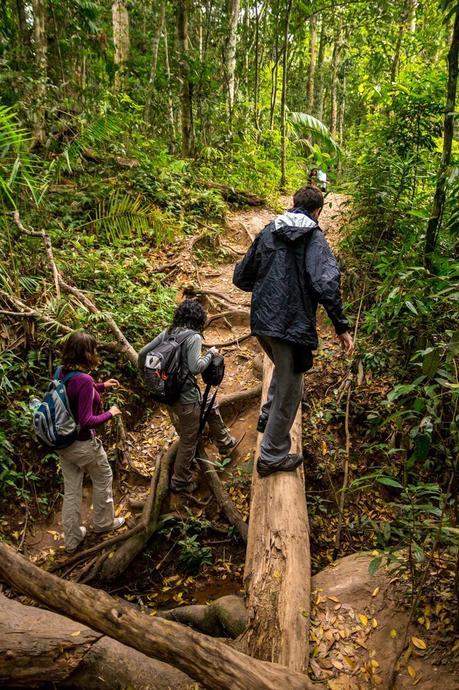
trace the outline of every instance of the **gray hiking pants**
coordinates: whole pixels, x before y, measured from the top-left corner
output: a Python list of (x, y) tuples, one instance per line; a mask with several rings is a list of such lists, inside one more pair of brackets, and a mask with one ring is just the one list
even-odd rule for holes
[(268, 393), (268, 397), (262, 408), (261, 415), (268, 419), (261, 445), (260, 458), (265, 463), (272, 463), (280, 461), (288, 455), (291, 445), (290, 430), (293, 424), (303, 394), (304, 380), (304, 373), (294, 373), (293, 348), (288, 344), (278, 339), (259, 335), (258, 339), (263, 349), (274, 364), (274, 369)]
[[(192, 480), (191, 466), (195, 455), (198, 439), (198, 434), (200, 418), (200, 402), (185, 404), (178, 402), (171, 406), (171, 419), (180, 438), (180, 442), (175, 461), (172, 483), (176, 487), (188, 485)], [(218, 408), (215, 404), (207, 418), (211, 438), (213, 442), (222, 453), (233, 444), (233, 439), (224, 423)]]
[(93, 487), (92, 499), (94, 512), (93, 523), (95, 531), (101, 531), (111, 526), (114, 519), (114, 507), (112, 491), (112, 472), (102, 442), (97, 438), (83, 441), (76, 441), (67, 448), (58, 451), (64, 482), (64, 495), (62, 513), (65, 547), (73, 550), (80, 542), (82, 538), (80, 527), (81, 523), (81, 510), (83, 477), (85, 472), (89, 474)]

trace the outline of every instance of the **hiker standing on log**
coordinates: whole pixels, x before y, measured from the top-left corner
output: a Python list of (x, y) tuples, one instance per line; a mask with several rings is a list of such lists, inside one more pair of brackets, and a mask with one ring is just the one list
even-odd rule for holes
[(269, 223), (256, 238), (246, 255), (235, 267), (233, 282), (238, 288), (252, 293), (251, 316), (251, 331), (274, 364), (274, 370), (267, 398), (258, 421), (257, 430), (264, 433), (257, 465), (258, 474), (263, 477), (279, 471), (293, 471), (303, 462), (302, 454), (289, 454), (291, 444), (290, 433), (303, 393), (303, 374), (312, 367), (314, 350), (319, 346), (316, 328), (316, 312), (318, 304), (323, 305), (333, 323), (337, 335), (346, 353), (350, 354), (354, 347), (347, 320), (344, 316), (340, 292), (340, 270), (318, 223), (323, 206), (323, 193), (315, 187), (307, 186), (297, 191), (293, 198), (294, 207)]
[[(140, 351), (137, 365), (144, 374), (146, 383), (156, 400), (167, 404), (173, 424), (180, 438), (180, 442), (177, 452), (170, 487), (173, 492), (193, 493), (199, 485), (193, 480), (191, 468), (195, 455), (201, 428), (201, 394), (196, 379), (196, 375), (204, 372), (211, 363), (213, 356), (219, 354), (215, 347), (210, 348), (206, 354), (202, 357), (202, 332), (206, 323), (207, 315), (202, 305), (195, 300), (186, 299), (177, 307), (171, 326), (164, 330)], [(155, 373), (153, 367), (161, 365), (161, 357), (167, 357), (166, 351), (160, 352), (160, 346), (168, 341), (179, 346), (180, 354), (178, 365), (178, 390), (175, 396), (173, 390), (169, 401), (167, 389), (163, 396), (154, 396)], [(205, 418), (209, 426), (211, 436), (221, 456), (226, 457), (235, 449), (238, 444), (225, 425), (219, 411), (218, 406), (214, 400)], [(164, 380), (172, 373), (168, 371), (164, 373)], [(146, 359), (149, 354), (153, 358), (151, 363)], [(149, 384), (149, 368), (152, 376)]]

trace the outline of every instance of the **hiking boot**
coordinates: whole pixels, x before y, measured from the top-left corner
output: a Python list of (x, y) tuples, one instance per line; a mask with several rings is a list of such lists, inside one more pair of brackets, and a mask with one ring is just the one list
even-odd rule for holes
[(125, 523), (125, 518), (123, 517), (117, 517), (110, 526), (100, 529), (94, 529), (95, 533), (99, 534), (116, 530), (123, 526)]
[(230, 457), (240, 444), (245, 436), (245, 432), (238, 440), (231, 436), (231, 443), (226, 446), (219, 448), (219, 453), (222, 458)]
[(86, 527), (80, 525), (80, 529), (82, 537), (78, 543), (75, 547), (71, 548), (66, 547), (65, 549), (66, 553), (72, 554), (75, 553), (86, 536), (87, 532), (87, 531)]
[(261, 477), (265, 477), (273, 473), (281, 471), (286, 471), (288, 472), (293, 471), (303, 463), (303, 456), (300, 454), (289, 454), (288, 456), (280, 461), (272, 463), (268, 463), (259, 459), (257, 462), (257, 472)]
[(264, 433), (268, 420), (268, 416), (262, 415), (260, 415), (258, 419), (257, 427), (256, 428), (259, 433)]
[(194, 492), (198, 488), (198, 484), (196, 481), (192, 481), (187, 484), (178, 484), (171, 481), (170, 490), (174, 493), (183, 493), (190, 494)]

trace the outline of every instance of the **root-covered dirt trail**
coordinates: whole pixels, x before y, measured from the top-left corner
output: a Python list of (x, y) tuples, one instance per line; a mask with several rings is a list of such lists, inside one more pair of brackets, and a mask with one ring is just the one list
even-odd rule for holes
[[(155, 615), (157, 610), (186, 604), (205, 603), (226, 594), (241, 593), (245, 545), (234, 535), (212, 495), (204, 474), (196, 469), (199, 490), (191, 497), (169, 495), (161, 510), (170, 519), (119, 581), (106, 591), (120, 595)], [(367, 571), (370, 557), (345, 559), (313, 580), (313, 604), (311, 624), (311, 652), (309, 672), (311, 679), (325, 682), (331, 690), (355, 690), (387, 686), (391, 664), (400, 646), (408, 615), (396, 606), (394, 591), (383, 574), (370, 578)], [(254, 236), (276, 215), (269, 209), (251, 209), (230, 213), (224, 231), (219, 235), (206, 232), (150, 257), (158, 266), (173, 260), (173, 285), (179, 293), (202, 294), (210, 317), (205, 333), (205, 344), (217, 346), (225, 356), (226, 374), (219, 395), (236, 394), (261, 384), (261, 356), (255, 339), (249, 336), (249, 296), (232, 285), (234, 263), (243, 256)], [(320, 345), (313, 370), (306, 375), (303, 414), (303, 444), (315, 466), (306, 467), (306, 488), (310, 514), (313, 573), (330, 564), (337, 523), (337, 508), (344, 444), (343, 427), (326, 424), (320, 403), (329, 398), (339, 398), (350, 367), (322, 310), (319, 316)], [(124, 433), (124, 450), (115, 472), (118, 514), (126, 514), (130, 523), (136, 507), (148, 491), (149, 481), (159, 457), (177, 436), (165, 410), (156, 408), (143, 423)], [(231, 498), (245, 520), (249, 518), (250, 484), (256, 443), (259, 397), (224, 412), (233, 435), (242, 439), (234, 458), (222, 460), (208, 439), (205, 449)], [(446, 689), (456, 687), (447, 672), (424, 662), (416, 651), (399, 674), (397, 688), (416, 686), (428, 690), (443, 684)], [(36, 526), (26, 539), (28, 554), (38, 561), (50, 560), (62, 547), (60, 513), (56, 512), (45, 526)], [(336, 194), (328, 195), (320, 223), (332, 247), (337, 251), (347, 198)], [(340, 556), (373, 547), (362, 535), (352, 536), (352, 530), (344, 530)], [(371, 396), (387, 393), (389, 381), (374, 382), (368, 374), (360, 382), (360, 396), (365, 396), (365, 404), (371, 404)], [(343, 514), (345, 526), (361, 509), (371, 511), (371, 505), (354, 505), (350, 499)], [(90, 488), (86, 486), (83, 516), (87, 525), (91, 522)], [(374, 508), (380, 515), (389, 514), (382, 499)], [(201, 567), (199, 572), (190, 567), (194, 555)], [(180, 575), (182, 557), (189, 572)], [(280, 200), (284, 209), (290, 205), (290, 198)], [(351, 441), (357, 450), (359, 435)], [(354, 460), (353, 470), (358, 474), (359, 464)], [(97, 541), (89, 536), (88, 546)]]

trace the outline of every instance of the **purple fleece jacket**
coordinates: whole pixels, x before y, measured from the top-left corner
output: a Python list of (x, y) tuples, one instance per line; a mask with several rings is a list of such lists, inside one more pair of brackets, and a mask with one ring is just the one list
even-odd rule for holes
[[(81, 441), (88, 440), (95, 436), (94, 429), (109, 420), (112, 416), (110, 411), (103, 412), (102, 403), (100, 393), (104, 391), (104, 384), (95, 382), (93, 378), (88, 374), (81, 372), (71, 378), (66, 385), (66, 389), (72, 413), (76, 421), (80, 426), (80, 431), (77, 439)], [(62, 370), (59, 375), (60, 380), (66, 374)]]

